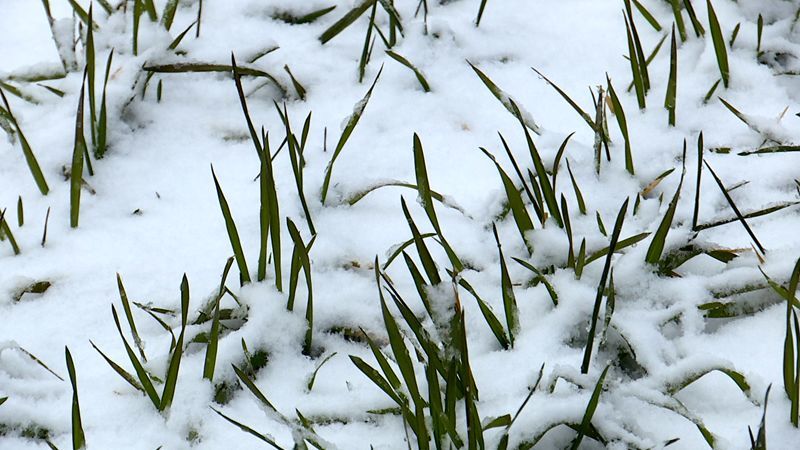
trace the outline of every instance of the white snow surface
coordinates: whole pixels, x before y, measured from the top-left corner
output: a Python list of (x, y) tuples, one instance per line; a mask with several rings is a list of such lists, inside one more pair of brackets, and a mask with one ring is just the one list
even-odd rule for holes
[[(214, 403), (214, 385), (202, 378), (206, 345), (195, 343), (186, 347), (172, 407), (163, 414), (112, 369), (89, 341), (132, 374), (133, 370), (112, 318), (111, 304), (123, 315), (115, 275), (120, 273), (131, 301), (180, 311), (180, 278), (186, 273), (191, 290), (190, 319), (218, 289), (223, 266), (232, 252), (211, 174), (212, 164), (236, 221), (251, 272), (257, 265), (259, 234), (259, 168), (232, 78), (226, 74), (162, 74), (154, 76), (146, 93), (127, 104), (143, 64), (192, 60), (227, 65), (233, 52), (240, 63), (270, 72), (290, 91), (287, 99), (258, 79), (244, 79), (252, 121), (269, 131), (274, 152), (285, 131), (272, 101), (284, 102), (296, 133), (308, 112), (313, 112), (305, 158), (304, 189), (317, 234), (310, 253), (314, 294), (313, 353), (301, 354), (305, 330), (306, 286), (302, 275), (294, 312), (285, 310), (292, 240), (283, 226), (284, 293), (276, 291), (271, 268), (267, 280), (240, 287), (236, 263), (226, 285), (249, 310), (246, 323), (220, 337), (214, 383), (236, 383), (232, 365), (244, 363), (242, 344), (270, 355), (255, 383), (282, 414), (294, 420), (296, 409), (315, 422), (314, 430), (335, 449), (413, 449), (400, 416), (368, 413), (396, 405), (347, 358), (353, 354), (378, 367), (369, 347), (335, 330), (362, 328), (384, 345), (388, 344), (372, 264), (377, 255), (383, 263), (397, 244), (412, 238), (399, 203), (402, 195), (422, 233), (433, 231), (414, 190), (383, 186), (352, 206), (341, 201), (358, 190), (389, 180), (416, 181), (411, 137), (417, 132), (424, 147), (431, 188), (464, 212), (435, 203), (443, 234), (468, 267), (462, 274), (505, 324), (498, 253), (491, 225), (496, 223), (519, 308), (519, 329), (513, 349), (501, 349), (471, 295), (459, 287), (481, 419), (516, 413), (545, 363), (543, 381), (510, 430), (510, 449), (561, 422), (580, 423), (599, 374), (611, 364), (593, 424), (613, 448), (658, 448), (679, 437), (668, 449), (707, 449), (706, 441), (689, 419), (653, 404), (679, 403), (714, 434), (718, 449), (749, 449), (748, 425), (757, 430), (767, 386), (772, 385), (766, 424), (770, 449), (796, 449), (800, 433), (791, 426), (782, 370), (786, 303), (768, 289), (717, 300), (714, 294), (765, 282), (758, 267), (785, 286), (800, 251), (800, 217), (795, 206), (747, 221), (766, 251), (761, 263), (744, 228), (737, 222), (701, 231), (694, 241), (715, 248), (737, 249), (739, 257), (726, 264), (701, 255), (665, 277), (643, 261), (653, 235), (613, 257), (616, 306), (608, 342), (625, 337), (642, 372), (632, 375), (614, 350), (595, 349), (588, 374), (579, 373), (604, 257), (587, 265), (580, 280), (566, 265), (567, 235), (552, 219), (527, 235), (534, 250), (530, 256), (510, 214), (500, 218), (506, 196), (495, 166), (478, 148), (485, 147), (518, 182), (497, 134), (502, 133), (523, 169), (533, 168), (520, 124), (493, 96), (466, 62), (475, 64), (520, 105), (543, 132), (532, 136), (549, 171), (561, 142), (574, 131), (560, 164), (556, 189), (569, 205), (576, 252), (584, 237), (588, 255), (609, 245), (596, 223), (598, 213), (610, 235), (621, 202), (631, 199), (621, 238), (656, 230), (679, 183), (683, 142), (687, 140), (686, 177), (665, 250), (674, 250), (695, 237), (691, 229), (698, 161), (695, 143), (703, 131), (706, 159), (728, 187), (748, 180), (730, 194), (743, 213), (797, 199), (798, 153), (736, 156), (762, 145), (763, 138), (728, 111), (716, 96), (721, 96), (782, 144), (795, 144), (800, 134), (800, 80), (774, 72), (798, 69), (800, 28), (792, 25), (798, 2), (778, 0), (714, 1), (726, 42), (737, 23), (741, 31), (729, 52), (730, 86), (719, 87), (707, 105), (702, 99), (719, 76), (705, 2), (693, 2), (707, 35), (698, 39), (685, 12), (688, 40), (678, 42), (677, 125), (670, 128), (663, 102), (669, 74), (669, 37), (649, 68), (652, 87), (642, 112), (627, 86), (631, 78), (621, 0), (489, 0), (479, 27), (474, 26), (480, 0), (428, 1), (427, 25), (415, 1), (394, 0), (405, 27), (394, 49), (421, 70), (432, 87), (426, 94), (410, 70), (386, 55), (378, 37), (362, 84), (357, 72), (370, 12), (323, 46), (317, 37), (358, 2), (351, 0), (204, 0), (200, 38), (192, 28), (173, 55), (165, 47), (197, 17), (198, 1), (181, 0), (170, 34), (142, 15), (138, 57), (131, 50), (131, 9), (109, 16), (94, 4), (98, 75), (113, 47), (114, 57), (108, 88), (109, 150), (85, 179), (97, 193), (82, 192), (79, 228), (70, 228), (70, 185), (61, 168), (71, 164), (81, 72), (43, 83), (66, 93), (61, 98), (34, 83), (16, 82), (33, 102), (5, 93), (50, 185), (49, 195), (39, 193), (18, 142), (0, 138), (0, 207), (22, 251), (16, 256), (7, 240), (0, 241), (0, 393), (0, 449), (43, 449), (47, 444), (24, 431), (40, 427), (57, 448), (70, 448), (72, 391), (64, 361), (65, 345), (75, 361), (83, 426), (89, 449), (256, 449), (269, 447), (216, 415), (212, 407), (292, 448), (292, 429), (264, 412), (254, 395), (240, 388), (225, 405)], [(0, 80), (61, 65), (41, 3), (33, 0), (0, 0)], [(595, 174), (592, 129), (531, 67), (546, 75), (595, 118), (589, 88), (613, 82), (628, 120), (636, 175), (625, 171), (623, 138), (610, 111), (611, 159)], [(310, 237), (285, 148), (273, 161), (282, 223), (291, 217), (307, 243)], [(146, 368), (163, 380), (169, 360), (170, 335), (142, 309), (132, 309), (148, 358)], [(703, 172), (699, 220), (701, 224), (734, 216), (707, 169)], [(633, 8), (644, 50), (653, 49), (674, 19), (668, 1), (641, 0), (665, 28), (657, 33)], [(356, 104), (364, 113), (336, 162), (326, 205), (320, 203), (321, 184), (341, 129)], [(401, 256), (386, 271), (419, 318), (426, 314)], [(714, 301), (751, 301), (760, 306), (732, 319), (707, 318), (697, 306)], [(721, 368), (737, 370), (750, 383), (747, 396), (722, 372), (713, 371), (673, 395), (669, 387), (691, 375)], [(439, 303), (454, 301), (445, 251), (428, 240), (448, 289), (430, 293)], [(300, 15), (334, 4), (337, 9), (310, 24), (292, 25), (272, 18), (278, 11)], [(529, 286), (532, 274), (510, 258), (521, 258), (543, 270), (559, 296), (555, 307), (544, 285)], [(758, 63), (756, 56), (757, 15), (765, 18), (761, 50), (782, 55), (783, 66)], [(546, 435), (536, 448), (563, 448), (576, 433), (562, 425)], [(677, 169), (644, 198), (633, 215), (633, 200), (659, 173)], [(566, 166), (567, 159), (586, 200), (587, 214), (581, 216)], [(50, 0), (56, 20), (74, 20), (67, 0)], [(296, 98), (284, 64), (308, 91), (304, 102)], [(36, 280), (52, 283), (43, 294), (17, 294)], [(383, 64), (383, 72), (367, 105), (358, 105)], [(496, 448), (503, 428), (485, 432), (487, 448)], [(324, 357), (336, 353), (319, 371), (312, 391), (305, 384)], [(211, 327), (207, 323), (187, 326), (187, 341)], [(375, 24), (388, 31), (389, 18), (379, 5)], [(247, 59), (274, 45), (280, 48), (249, 65)], [(18, 227), (16, 205), (22, 197), (25, 225)], [(29, 358), (20, 348), (36, 356), (65, 382)], [(178, 335), (180, 316), (164, 318)], [(587, 436), (581, 448), (604, 448)], [(39, 245), (49, 208), (46, 246)], [(131, 346), (134, 342), (123, 316), (122, 330)], [(463, 407), (456, 426), (466, 436)], [(236, 306), (232, 296), (223, 297), (222, 308)], [(417, 379), (425, 387), (423, 365), (417, 365)], [(162, 100), (155, 99), (158, 80), (163, 84)], [(78, 42), (78, 62), (83, 67), (82, 42)], [(708, 150), (730, 146), (728, 155)], [(419, 262), (412, 245), (406, 251)]]

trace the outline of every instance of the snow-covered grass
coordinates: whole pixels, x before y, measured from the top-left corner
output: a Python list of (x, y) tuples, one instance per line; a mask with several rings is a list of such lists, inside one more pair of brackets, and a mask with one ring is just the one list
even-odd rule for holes
[(211, 0), (0, 0), (0, 123), (5, 135), (0, 151), (0, 448), (112, 448), (527, 449), (534, 448), (794, 449), (800, 408), (800, 326), (796, 314), (800, 267), (798, 147), (799, 3), (785, 0), (491, 0), (242, 0), (223, 2)]

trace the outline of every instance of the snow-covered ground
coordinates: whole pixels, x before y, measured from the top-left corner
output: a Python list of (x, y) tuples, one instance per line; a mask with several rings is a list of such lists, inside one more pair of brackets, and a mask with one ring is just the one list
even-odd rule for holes
[[(7, 236), (0, 244), (0, 399), (0, 449), (70, 448), (73, 444), (73, 391), (64, 357), (66, 345), (74, 360), (82, 425), (88, 449), (240, 449), (273, 448), (225, 420), (217, 411), (273, 439), (279, 448), (303, 448), (304, 438), (325, 449), (451, 448), (453, 440), (435, 437), (434, 397), (453, 400), (454, 431), (468, 448), (496, 448), (507, 430), (510, 448), (521, 448), (553, 427), (534, 448), (602, 448), (749, 449), (748, 425), (757, 434), (767, 386), (772, 385), (766, 416), (767, 441), (771, 449), (798, 448), (783, 378), (787, 301), (770, 288), (763, 272), (786, 289), (800, 250), (796, 151), (740, 156), (740, 152), (797, 143), (800, 81), (789, 73), (800, 68), (800, 26), (796, 26), (797, 0), (714, 0), (729, 65), (729, 82), (704, 99), (721, 74), (706, 1), (689, 2), (705, 34), (697, 36), (688, 9), (681, 12), (687, 39), (676, 36), (676, 124), (670, 127), (665, 103), (670, 77), (672, 9), (668, 0), (639, 0), (662, 28), (657, 32), (634, 2), (631, 12), (645, 58), (667, 36), (650, 65), (647, 108), (639, 110), (632, 77), (623, 0), (489, 0), (476, 28), (480, 0), (393, 0), (403, 28), (391, 49), (419, 69), (431, 90), (426, 93), (413, 71), (385, 53), (390, 34), (390, 0), (375, 2), (373, 44), (362, 82), (358, 70), (373, 7), (323, 45), (318, 38), (361, 0), (203, 0), (199, 38), (193, 25), (174, 51), (167, 47), (198, 18), (199, 0), (180, 0), (170, 32), (163, 25), (164, 0), (155, 0), (156, 22), (145, 11), (139, 20), (137, 56), (132, 51), (134, 3), (147, 10), (148, 1), (129, 1), (109, 15), (97, 1), (93, 6), (97, 107), (109, 52), (114, 51), (107, 89), (108, 150), (102, 159), (91, 158), (94, 176), (84, 170), (78, 228), (71, 227), (70, 177), (85, 56), (86, 31), (67, 0), (49, 0), (55, 29), (63, 42), (76, 37), (76, 64), (63, 79), (29, 80), (64, 68), (42, 3), (32, 0), (0, 0), (0, 85), (50, 187), (43, 196), (32, 176), (18, 136), (0, 139), (0, 210), (20, 249), (16, 256)], [(313, 289), (312, 348), (307, 352), (307, 281), (301, 268), (294, 311), (287, 311), (294, 244), (286, 223), (291, 218), (306, 246), (313, 239), (286, 145), (272, 160), (281, 226), (282, 293), (276, 287), (271, 242), (266, 280), (256, 283), (260, 244), (260, 166), (231, 73), (156, 73), (143, 93), (145, 67), (183, 63), (230, 64), (232, 52), (240, 65), (269, 72), (287, 93), (264, 77), (241, 77), (254, 127), (268, 131), (273, 154), (287, 133), (273, 102), (285, 107), (298, 141), (307, 115), (312, 113), (304, 150), (303, 188), (315, 234), (308, 256)], [(160, 397), (181, 328), (181, 279), (186, 274), (191, 296), (173, 403), (163, 411), (118, 374), (94, 346), (139, 380), (110, 310), (113, 304), (134, 358), (141, 359), (119, 294), (116, 273), (125, 285), (133, 316), (146, 360), (142, 362)], [(554, 188), (560, 214), (568, 208), (572, 240), (551, 212), (542, 225), (502, 143), (501, 133), (529, 185), (528, 169), (541, 185), (520, 123), (484, 84), (470, 62), (509, 96), (540, 134), (530, 134)], [(237, 227), (253, 283), (240, 284), (239, 264), (233, 263), (219, 307), (233, 314), (222, 322), (212, 382), (203, 377), (212, 322), (197, 312), (220, 292), (220, 275), (233, 251), (212, 175), (212, 165)], [(402, 255), (391, 262), (379, 287), (373, 266), (413, 237), (400, 198), (421, 232), (442, 234), (425, 240), (442, 282), (423, 290), (437, 320), (431, 320)], [(598, 121), (591, 97), (612, 84), (626, 116), (634, 173), (626, 170), (625, 143), (610, 97), (601, 105), (611, 142), (596, 173), (595, 132), (534, 67)], [(431, 189), (445, 197), (434, 204), (438, 225), (432, 224), (417, 188), (382, 186), (350, 206), (353, 195), (391, 180), (418, 185), (419, 157), (415, 167), (414, 133), (420, 138)], [(395, 401), (356, 366), (353, 355), (387, 376), (364, 338), (365, 332), (382, 351), (400, 383), (389, 388), (424, 425), (409, 426)], [(708, 167), (702, 170), (697, 231), (693, 231), (700, 132), (706, 159), (743, 215), (781, 204), (788, 207), (746, 220), (757, 242), (738, 220), (702, 229), (704, 224), (737, 217)], [(613, 285), (603, 274), (606, 257), (598, 254), (580, 274), (579, 250), (584, 239), (586, 257), (609, 246), (618, 211), (630, 199), (619, 239), (652, 233), (612, 257)], [(534, 227), (522, 239), (496, 165), (479, 148), (494, 155), (522, 198)], [(443, 377), (392, 299), (393, 286), (438, 345)], [(415, 407), (405, 362), (382, 312), (380, 290), (403, 335), (423, 401)], [(364, 112), (336, 159), (324, 205), (320, 196), (327, 169), (354, 107)], [(680, 192), (659, 264), (645, 263), (678, 188)], [(472, 286), (498, 319), (501, 337), (515, 341), (504, 349), (466, 285)], [(666, 268), (686, 245), (705, 249), (728, 263), (703, 254)], [(517, 326), (493, 232), (495, 223), (518, 312)], [(276, 409), (261, 404), (231, 367), (241, 368)], [(593, 342), (587, 339), (601, 279), (605, 283)], [(414, 243), (404, 249), (427, 281), (432, 281)], [(335, 5), (336, 9), (308, 23), (290, 24), (291, 19)], [(455, 278), (441, 235), (464, 266)], [(505, 428), (536, 383), (543, 365), (542, 379), (510, 428)], [(546, 282), (529, 283), (536, 276), (512, 257), (543, 271)], [(88, 96), (82, 121), (92, 154)], [(465, 388), (463, 373), (471, 373), (480, 396)], [(427, 428), (431, 442), (418, 442), (413, 427)], [(465, 328), (470, 370), (457, 334)], [(463, 307), (463, 328), (447, 320)], [(484, 423), (501, 418), (482, 433), (469, 412)], [(587, 373), (580, 373), (588, 341), (591, 352)], [(586, 414), (593, 392), (600, 394), (593, 415)], [(306, 90), (303, 101), (284, 66)], [(557, 166), (553, 165), (561, 144), (572, 133)], [(369, 103), (359, 103), (378, 76)], [(740, 121), (719, 98), (745, 115)], [(20, 198), (25, 224), (17, 222)], [(441, 386), (429, 390), (431, 375)]]

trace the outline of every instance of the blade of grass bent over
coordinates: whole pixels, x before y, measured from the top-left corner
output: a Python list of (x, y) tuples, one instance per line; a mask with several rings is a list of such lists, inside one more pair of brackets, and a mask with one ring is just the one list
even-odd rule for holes
[(431, 91), (430, 85), (422, 72), (415, 66), (405, 58), (399, 54), (390, 50), (386, 50), (385, 53), (392, 58), (411, 70), (414, 74), (422, 88), (426, 93)]

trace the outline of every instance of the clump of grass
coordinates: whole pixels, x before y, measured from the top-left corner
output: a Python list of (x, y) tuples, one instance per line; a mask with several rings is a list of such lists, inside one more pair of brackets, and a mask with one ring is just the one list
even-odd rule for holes
[[(276, 188), (269, 145), (269, 137), (265, 132), (259, 137), (250, 115), (241, 81), (240, 69), (237, 65), (233, 53), (231, 59), (231, 69), (250, 137), (260, 162), (260, 208), (259, 212), (260, 224), (260, 241), (257, 274), (257, 281), (263, 281), (266, 277), (266, 270), (268, 259), (268, 241), (272, 244), (273, 263), (275, 275), (275, 286), (278, 291), (282, 291), (282, 275), (280, 229), (280, 216), (279, 201)], [(225, 220), (228, 225), (229, 235), (240, 270), (247, 269), (243, 251), (240, 244), (234, 244), (239, 241), (233, 221), (228, 215)], [(286, 116), (287, 140), (290, 144), (290, 151), (294, 150), (291, 131), (288, 124), (288, 118)], [(302, 199), (302, 174), (295, 174), (299, 184)], [(249, 283), (249, 273), (246, 278), (241, 281)]]
[(119, 334), (125, 348), (128, 358), (136, 373), (135, 377), (108, 357), (97, 347), (92, 342), (92, 345), (101, 355), (112, 368), (119, 375), (134, 388), (145, 394), (157, 410), (161, 412), (168, 410), (172, 403), (177, 385), (179, 371), (184, 350), (185, 333), (188, 320), (189, 296), (189, 286), (187, 278), (184, 274), (181, 284), (181, 327), (178, 339), (171, 347), (169, 362), (163, 383), (162, 393), (159, 395), (155, 388), (154, 383), (158, 378), (150, 374), (144, 366), (142, 361), (137, 357), (124, 335), (116, 309), (112, 304), (112, 315)]

